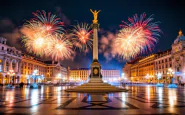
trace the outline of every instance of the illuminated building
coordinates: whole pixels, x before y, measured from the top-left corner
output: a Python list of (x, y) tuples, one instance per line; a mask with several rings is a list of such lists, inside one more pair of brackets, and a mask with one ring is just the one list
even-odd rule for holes
[(101, 73), (103, 77), (102, 79), (105, 81), (115, 81), (119, 80), (120, 76), (120, 70), (101, 70)]
[[(6, 39), (1, 37), (0, 40), (0, 84), (16, 83), (14, 84), (16, 84), (20, 82), (21, 70), (21, 51), (17, 50), (15, 47), (11, 47), (6, 44), (7, 40)], [(11, 71), (15, 74), (9, 75), (7, 74)]]
[[(33, 79), (27, 79), (29, 75), (30, 77), (34, 71), (34, 70), (38, 70), (38, 75), (42, 75), (47, 78), (47, 73), (46, 75), (47, 69), (47, 68), (46, 64), (42, 61), (38, 59), (28, 55), (24, 54), (22, 57), (22, 65), (21, 72), (22, 76), (21, 77), (21, 81), (25, 83), (29, 83), (27, 82), (32, 83), (33, 81)], [(36, 82), (40, 82), (38, 80), (38, 78)]]
[(172, 75), (175, 79), (175, 83), (183, 83), (184, 85), (185, 81), (185, 37), (182, 32), (180, 29), (179, 34), (172, 45), (172, 50), (171, 54), (172, 58), (171, 56), (172, 60), (172, 68), (171, 68), (173, 73), (172, 74), (174, 75)]
[(124, 72), (124, 77), (128, 78), (130, 81), (131, 77), (131, 67), (132, 63), (131, 62), (127, 62), (122, 70), (123, 74)]
[[(175, 79), (175, 83), (185, 83), (185, 41), (185, 37), (182, 33), (182, 31), (179, 31), (179, 34), (172, 45), (172, 49), (171, 49), (161, 52), (156, 53), (141, 59), (133, 63), (130, 63), (131, 65), (126, 64), (123, 69), (123, 72), (129, 76), (130, 75), (131, 79), (134, 82), (156, 82), (157, 75), (160, 74), (161, 76), (160, 82), (166, 83), (170, 83), (173, 76)], [(129, 75), (129, 70), (130, 72), (130, 74)]]
[[(123, 71), (127, 76), (128, 74), (128, 79), (130, 76), (130, 80), (133, 82), (154, 82), (156, 81), (154, 70), (154, 60), (156, 56), (156, 54), (153, 54), (146, 57), (142, 58), (141, 57), (134, 60), (129, 63), (129, 66), (127, 62), (126, 66), (124, 66)], [(130, 70), (130, 74), (129, 72)]]
[(172, 68), (172, 64), (171, 53), (171, 49), (170, 49), (168, 50), (167, 50), (163, 52), (158, 52), (155, 61), (154, 59), (155, 69), (155, 76), (158, 76), (156, 75), (161, 74), (161, 77), (160, 82), (167, 82), (168, 76), (167, 72), (168, 74), (168, 69), (171, 68)]
[(78, 69), (71, 69), (67, 70), (69, 71), (69, 80), (72, 81), (76, 81), (80, 80), (81, 82), (81, 80), (86, 81), (88, 78), (90, 74), (90, 69), (86, 68), (80, 68)]
[[(69, 79), (72, 81), (82, 81), (80, 80), (84, 81), (88, 80), (90, 73), (90, 69), (86, 68), (81, 68), (77, 69), (70, 69), (69, 71), (70, 75), (69, 73)], [(101, 70), (101, 73), (103, 77), (102, 79), (108, 81), (118, 80), (120, 77), (120, 70)]]
[[(28, 80), (27, 77), (33, 75), (31, 74), (35, 71), (33, 70), (38, 70), (38, 75), (42, 75), (44, 76), (44, 80), (43, 81), (39, 81), (39, 79), (36, 80), (36, 82), (44, 82), (49, 81), (53, 82), (53, 81), (57, 80), (61, 81), (67, 79), (67, 68), (61, 66), (60, 63), (52, 61), (43, 61), (28, 55), (23, 55), (22, 58), (22, 77), (21, 81), (25, 83), (32, 83), (33, 81), (33, 79)], [(60, 77), (58, 76), (59, 74), (60, 76)]]
[(46, 66), (47, 70), (47, 74), (46, 77), (47, 81), (66, 81), (67, 79), (67, 68), (66, 68), (61, 65), (60, 64), (60, 63), (52, 61), (45, 61), (45, 63), (47, 67)]

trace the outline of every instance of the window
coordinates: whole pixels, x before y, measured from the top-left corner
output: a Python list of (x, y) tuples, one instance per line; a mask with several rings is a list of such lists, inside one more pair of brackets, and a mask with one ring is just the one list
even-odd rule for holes
[(169, 60), (165, 59), (165, 63), (166, 62)]
[(169, 58), (169, 61), (171, 61), (171, 58)]
[(162, 64), (164, 62), (162, 59)]
[(4, 50), (4, 47), (2, 47), (2, 50)]
[(170, 64), (170, 67), (172, 67), (172, 64)]
[(166, 68), (168, 68), (168, 64), (166, 64)]

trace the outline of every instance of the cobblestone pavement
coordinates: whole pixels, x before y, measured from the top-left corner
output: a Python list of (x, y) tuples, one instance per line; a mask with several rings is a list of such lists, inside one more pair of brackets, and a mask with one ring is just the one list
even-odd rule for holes
[(185, 88), (182, 87), (177, 89), (172, 89), (159, 87), (149, 85), (145, 85), (141, 86), (126, 86), (127, 89), (130, 89), (130, 91), (126, 93), (124, 92), (119, 93), (103, 94), (97, 94), (75, 93), (68, 93), (63, 90), (70, 87), (54, 86), (43, 86), (39, 89), (31, 89), (27, 88), (19, 89), (20, 88), (14, 89), (7, 89), (1, 86), (0, 89), (0, 114), (10, 115), (14, 114), (19, 115), (185, 115)]

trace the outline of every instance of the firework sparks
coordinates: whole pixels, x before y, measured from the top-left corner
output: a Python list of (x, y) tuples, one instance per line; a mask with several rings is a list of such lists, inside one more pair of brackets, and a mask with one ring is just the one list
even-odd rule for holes
[(113, 51), (116, 51), (117, 55), (122, 57), (124, 59), (129, 59), (138, 55), (139, 52), (143, 50), (143, 45), (145, 45), (145, 41), (143, 40), (142, 39), (144, 35), (143, 33), (138, 30), (140, 29), (134, 29), (136, 28), (128, 27), (130, 28), (125, 28), (121, 30), (120, 31), (118, 35), (117, 36), (117, 37), (113, 43), (114, 44), (113, 47)]
[(72, 41), (76, 49), (77, 48), (78, 48), (82, 51), (88, 51), (92, 46), (92, 41), (93, 41), (91, 36), (92, 30), (91, 31), (91, 26), (90, 26), (86, 23), (82, 23), (80, 24), (75, 25), (77, 26), (73, 26), (74, 28), (72, 31), (71, 35), (72, 37)]
[(52, 58), (53, 59), (58, 61), (59, 60), (68, 59), (72, 57), (70, 56), (72, 56), (74, 52), (72, 50), (72, 44), (66, 39), (65, 39), (63, 35), (55, 35), (55, 37), (51, 37), (50, 42), (52, 44), (48, 45), (47, 52), (48, 50), (48, 56), (49, 54)]
[[(159, 27), (158, 26), (158, 22), (152, 22), (153, 20), (152, 16), (148, 17), (150, 18), (146, 18), (146, 14), (144, 13), (140, 15), (140, 17), (139, 18), (137, 14), (132, 18), (128, 18), (129, 22), (124, 22), (123, 20), (123, 24), (121, 26), (122, 28), (118, 34), (116, 39), (114, 43), (115, 50), (116, 54), (124, 58), (124, 59), (128, 59), (133, 58), (139, 54), (149, 51), (152, 52), (154, 47), (158, 40), (158, 37), (160, 37), (160, 33), (161, 31)], [(121, 46), (119, 50), (117, 49), (116, 51), (116, 47), (118, 47)]]
[(48, 39), (47, 36), (42, 36), (42, 34), (34, 34), (33, 37), (25, 37), (27, 36), (23, 37), (23, 42), (26, 44), (24, 44), (27, 49), (27, 51), (30, 51), (28, 52), (33, 53), (39, 56), (43, 56), (45, 54), (46, 50), (46, 48), (45, 48), (47, 44), (47, 41), (46, 40)]
[(62, 34), (64, 30), (63, 27), (63, 22), (60, 21), (60, 18), (57, 18), (57, 16), (53, 14), (52, 15), (49, 11), (48, 15), (45, 11), (41, 10), (43, 11), (37, 11), (33, 13), (34, 17), (35, 18), (31, 19), (31, 22), (35, 22), (39, 23), (43, 26), (45, 31), (51, 34), (55, 34), (57, 33)]

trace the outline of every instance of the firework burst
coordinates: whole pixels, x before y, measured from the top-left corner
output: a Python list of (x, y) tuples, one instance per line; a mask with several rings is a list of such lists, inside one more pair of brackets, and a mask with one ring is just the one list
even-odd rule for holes
[(42, 10), (43, 11), (37, 11), (33, 13), (34, 17), (34, 18), (31, 19), (31, 22), (35, 22), (40, 23), (43, 27), (45, 31), (51, 34), (55, 34), (58, 33), (56, 34), (60, 33), (59, 34), (63, 33), (64, 29), (63, 28), (63, 22), (60, 21), (60, 17), (59, 19), (56, 15), (52, 14), (50, 13), (52, 12), (46, 13), (46, 12)]
[(113, 43), (114, 44), (113, 49), (113, 51), (116, 51), (117, 55), (123, 58), (123, 59), (127, 59), (127, 60), (134, 57), (138, 55), (139, 52), (143, 50), (143, 45), (145, 45), (145, 41), (142, 39), (144, 36), (144, 35), (140, 30), (139, 28), (135, 28), (130, 27), (122, 29), (121, 29), (118, 35), (117, 36), (117, 37)]
[[(123, 24), (121, 26), (122, 28), (118, 34), (116, 39), (114, 43), (115, 50), (116, 54), (126, 59), (134, 58), (136, 56), (147, 51), (152, 52), (158, 40), (158, 36), (159, 38), (160, 36), (161, 31), (158, 25), (158, 22), (152, 22), (153, 20), (152, 16), (148, 17), (150, 18), (146, 18), (146, 14), (144, 13), (139, 16), (141, 17), (138, 17), (137, 13), (133, 18), (129, 18), (128, 21), (130, 22), (124, 22), (123, 20)], [(116, 51), (116, 47), (118, 47), (121, 46), (119, 50), (118, 48)]]
[(75, 47), (75, 49), (77, 48), (81, 50), (79, 51), (89, 51), (87, 50), (91, 49), (92, 45), (92, 41), (93, 41), (91, 34), (92, 32), (91, 28), (92, 30), (91, 26), (86, 23), (83, 23), (79, 24), (75, 25), (77, 26), (73, 26), (74, 28), (72, 29), (71, 38), (72, 36), (72, 41)]
[(65, 39), (63, 35), (56, 35), (53, 37), (51, 37), (49, 43), (50, 43), (47, 48), (48, 55), (52, 57), (52, 59), (57, 61), (59, 60), (70, 59), (74, 53), (72, 50), (72, 46), (71, 42), (69, 42), (66, 38)]

